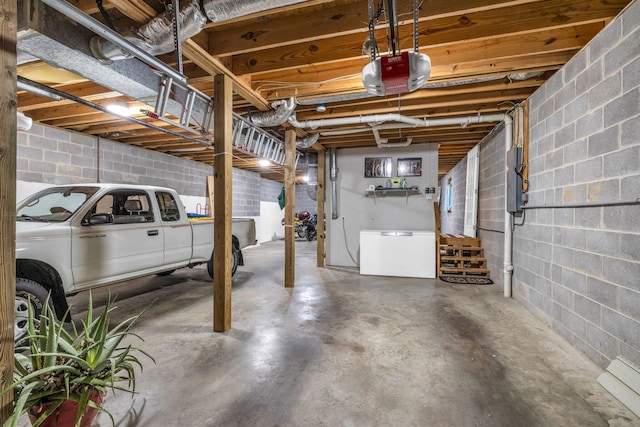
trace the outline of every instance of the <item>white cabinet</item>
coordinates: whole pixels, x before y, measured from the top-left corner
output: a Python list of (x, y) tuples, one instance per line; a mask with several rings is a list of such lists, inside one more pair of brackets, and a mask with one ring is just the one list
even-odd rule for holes
[(403, 277), (436, 278), (435, 232), (424, 230), (361, 230), (360, 235), (360, 274), (367, 275), (396, 276)]

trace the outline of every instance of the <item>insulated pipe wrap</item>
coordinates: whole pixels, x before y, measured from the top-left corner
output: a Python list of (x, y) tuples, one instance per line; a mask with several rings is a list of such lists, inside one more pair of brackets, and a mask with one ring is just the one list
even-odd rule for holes
[[(157, 55), (172, 52), (175, 46), (174, 44), (172, 15), (167, 12), (163, 12), (139, 28), (131, 28), (120, 33), (125, 39), (139, 48), (144, 50), (151, 55)], [(207, 19), (200, 9), (198, 0), (193, 0), (181, 4), (179, 13), (180, 27), (180, 37), (182, 41), (187, 40), (202, 31)], [(90, 41), (90, 48), (95, 57), (104, 61), (110, 61), (131, 58), (133, 55), (113, 43), (95, 35)]]
[(289, 101), (285, 100), (274, 101), (271, 105), (274, 110), (252, 114), (249, 118), (251, 123), (260, 127), (269, 127), (278, 126), (286, 122), (292, 114), (296, 106), (295, 100), (292, 97)]
[(297, 140), (296, 145), (297, 148), (302, 149), (307, 149), (309, 148), (319, 140), (320, 133), (315, 133), (317, 134), (311, 134), (304, 138), (300, 140)]
[(260, 1), (248, 0), (203, 0), (203, 8), (209, 20), (215, 23), (250, 14), (263, 12), (266, 10), (304, 2), (304, 0), (264, 0)]

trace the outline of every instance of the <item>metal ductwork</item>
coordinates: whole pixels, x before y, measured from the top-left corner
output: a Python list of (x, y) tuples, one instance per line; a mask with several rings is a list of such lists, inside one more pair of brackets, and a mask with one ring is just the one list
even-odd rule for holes
[(35, 58), (40, 59), (54, 67), (67, 70), (103, 86), (127, 95), (135, 99), (143, 101), (156, 98), (160, 81), (158, 76), (144, 63), (136, 59), (115, 62), (108, 65), (102, 64), (93, 57), (89, 47), (89, 40), (95, 33), (75, 23), (61, 13), (37, 0), (19, 0), (18, 5), (18, 21), (17, 44), (18, 64), (29, 62)]
[[(153, 107), (156, 103), (161, 82), (161, 76), (155, 71), (162, 63), (154, 57), (150, 56), (158, 62), (157, 66), (151, 66), (137, 58), (132, 58), (106, 63), (96, 59), (90, 49), (90, 40), (96, 33), (83, 25), (79, 25), (71, 18), (42, 1), (34, 0), (18, 0), (18, 24), (17, 45), (18, 63), (22, 64), (37, 58), (56, 68), (63, 69)], [(166, 112), (179, 118), (184, 108), (171, 100), (166, 107)], [(197, 101), (193, 107), (194, 113), (206, 110), (206, 106)], [(175, 70), (171, 77), (176, 81), (182, 77)], [(93, 22), (91, 17), (78, 13), (86, 21)], [(177, 89), (176, 95), (182, 99), (184, 94)]]
[(296, 148), (301, 149), (308, 149), (318, 141), (320, 134), (318, 133), (314, 133), (316, 134), (311, 134), (304, 138), (296, 141)]
[(286, 122), (292, 114), (296, 106), (296, 101), (292, 98), (289, 100), (281, 100), (275, 101), (270, 105), (274, 110), (263, 112), (255, 113), (250, 116), (249, 119), (252, 124), (262, 127), (269, 127), (278, 126)]
[[(179, 37), (181, 41), (187, 40), (202, 31), (207, 21), (220, 22), (252, 13), (262, 12), (266, 10), (303, 2), (303, 0), (268, 0), (258, 1), (216, 0), (192, 0), (180, 4), (179, 19), (180, 32)], [(171, 13), (165, 11), (138, 28), (133, 28), (120, 32), (122, 36), (133, 44), (153, 55), (158, 55), (175, 51), (175, 45), (173, 31), (173, 17)], [(90, 47), (95, 57), (103, 61), (112, 61), (132, 58), (131, 54), (118, 46), (98, 36), (91, 38)]]
[(250, 14), (263, 12), (267, 10), (305, 2), (303, 0), (203, 0), (203, 8), (209, 20), (215, 23)]
[[(165, 11), (138, 28), (131, 28), (121, 33), (123, 38), (154, 56), (174, 51), (175, 47), (173, 31), (173, 17), (171, 13)], [(183, 41), (188, 39), (202, 31), (207, 20), (200, 8), (199, 0), (192, 0), (180, 4), (179, 19), (179, 26), (180, 30), (179, 39)], [(133, 55), (114, 44), (98, 36), (93, 36), (90, 42), (91, 51), (95, 57), (103, 61), (121, 60), (133, 57)]]

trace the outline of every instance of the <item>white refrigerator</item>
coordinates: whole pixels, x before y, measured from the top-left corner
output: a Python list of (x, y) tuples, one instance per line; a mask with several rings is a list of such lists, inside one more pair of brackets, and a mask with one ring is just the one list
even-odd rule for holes
[(360, 274), (369, 275), (391, 276), (425, 278), (436, 278), (436, 271), (435, 232), (426, 230), (360, 230)]

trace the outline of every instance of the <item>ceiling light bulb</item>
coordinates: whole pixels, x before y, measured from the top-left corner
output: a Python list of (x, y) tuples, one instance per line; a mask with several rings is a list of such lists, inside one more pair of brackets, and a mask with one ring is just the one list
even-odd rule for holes
[(114, 103), (116, 104), (110, 104), (106, 106), (106, 109), (112, 113), (121, 116), (130, 116), (131, 112), (129, 108), (126, 104), (118, 103)]
[(264, 159), (260, 159), (259, 161), (259, 165), (263, 167), (266, 167), (271, 166), (271, 162), (268, 160)]
[(316, 111), (321, 113), (326, 111), (326, 105), (323, 103), (321, 103), (317, 105)]

